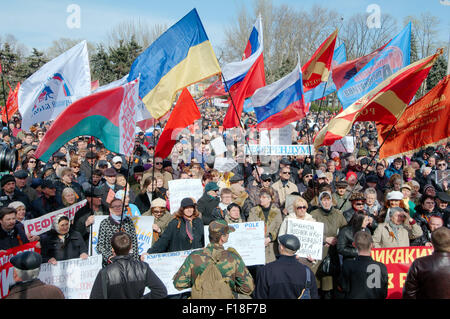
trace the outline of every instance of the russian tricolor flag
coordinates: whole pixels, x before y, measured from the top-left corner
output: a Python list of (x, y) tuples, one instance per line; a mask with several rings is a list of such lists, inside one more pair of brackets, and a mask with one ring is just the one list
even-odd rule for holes
[(284, 77), (273, 83), (257, 90), (251, 99), (258, 123), (256, 128), (280, 128), (285, 126), (304, 117), (305, 113), (302, 73), (300, 62), (300, 57), (298, 64), (293, 71)]
[(261, 16), (259, 16), (251, 32), (243, 57), (242, 61), (233, 62), (226, 65), (222, 68), (222, 72), (225, 90), (229, 91), (236, 108), (236, 112), (230, 102), (228, 110), (223, 123), (224, 128), (240, 127), (239, 123), (243, 108), (244, 100), (253, 95), (256, 89), (266, 86), (264, 69), (263, 48), (263, 33)]

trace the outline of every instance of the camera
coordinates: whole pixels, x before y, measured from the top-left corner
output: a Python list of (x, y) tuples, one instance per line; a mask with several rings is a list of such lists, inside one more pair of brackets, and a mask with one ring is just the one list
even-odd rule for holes
[(18, 151), (15, 149), (10, 149), (10, 148), (6, 143), (2, 142), (0, 142), (0, 172), (10, 171), (14, 171), (16, 169), (18, 160)]

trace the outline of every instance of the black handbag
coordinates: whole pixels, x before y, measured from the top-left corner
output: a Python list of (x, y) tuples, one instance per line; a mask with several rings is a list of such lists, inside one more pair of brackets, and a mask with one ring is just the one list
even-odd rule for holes
[(319, 268), (322, 273), (327, 276), (334, 276), (338, 274), (339, 273), (339, 269), (338, 265), (336, 265), (335, 261), (333, 261), (332, 257), (329, 253), (323, 260)]

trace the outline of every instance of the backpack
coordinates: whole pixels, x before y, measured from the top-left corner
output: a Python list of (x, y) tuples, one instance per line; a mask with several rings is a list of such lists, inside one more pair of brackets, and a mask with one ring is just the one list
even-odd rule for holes
[(222, 275), (217, 266), (217, 262), (214, 258), (210, 257), (212, 261), (208, 264), (204, 271), (196, 277), (191, 293), (191, 299), (234, 299), (234, 297), (231, 288), (226, 280)]
[(298, 298), (299, 299), (311, 299), (311, 294), (310, 290), (311, 284), (311, 277), (309, 268), (306, 268), (306, 282), (305, 287), (302, 291), (302, 292)]

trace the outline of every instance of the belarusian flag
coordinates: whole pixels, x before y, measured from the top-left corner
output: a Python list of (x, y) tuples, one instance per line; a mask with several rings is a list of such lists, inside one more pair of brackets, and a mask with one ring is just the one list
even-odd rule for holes
[(137, 79), (124, 85), (90, 95), (80, 99), (69, 106), (57, 117), (39, 145), (35, 155), (43, 161), (48, 161), (53, 153), (57, 152), (59, 148), (72, 139), (78, 136), (88, 135), (96, 137), (101, 140), (107, 149), (113, 152), (127, 155), (131, 155), (133, 151), (135, 141), (134, 136), (136, 124), (135, 117), (136, 112), (135, 107), (139, 101), (138, 93), (139, 91), (139, 83)]

